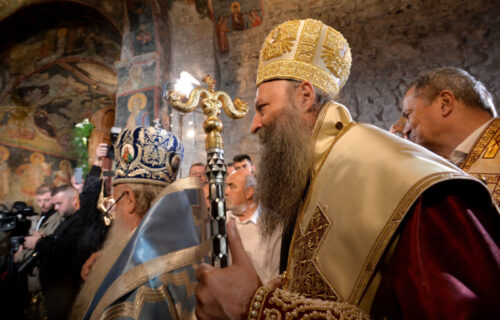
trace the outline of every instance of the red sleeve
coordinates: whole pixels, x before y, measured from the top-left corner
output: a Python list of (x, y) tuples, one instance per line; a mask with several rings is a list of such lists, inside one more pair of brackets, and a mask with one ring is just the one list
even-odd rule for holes
[(407, 217), (400, 234), (400, 239), (374, 303), (374, 309), (378, 309), (378, 314), (388, 318), (417, 319), (500, 319), (500, 256), (499, 243), (500, 225), (498, 211), (486, 201), (481, 201), (469, 191), (455, 190), (447, 185), (444, 187), (434, 187), (419, 198)]

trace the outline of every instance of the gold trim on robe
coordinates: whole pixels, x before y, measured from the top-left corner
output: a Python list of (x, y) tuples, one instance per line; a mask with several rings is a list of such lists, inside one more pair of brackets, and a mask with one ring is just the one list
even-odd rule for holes
[(500, 118), (495, 118), (481, 134), (476, 141), (464, 162), (462, 168), (464, 171), (478, 178), (486, 183), (494, 200), (495, 200), (496, 205), (500, 207)]
[[(424, 148), (370, 125), (353, 123), (346, 108), (333, 101), (323, 107), (314, 131), (316, 164), (313, 178), (296, 225), (291, 245), (287, 272), (290, 279), (286, 289), (313, 298), (325, 299), (359, 305), (368, 313), (373, 297), (364, 297), (377, 271), (377, 265), (404, 217), (415, 201), (426, 189), (440, 182), (452, 179), (466, 179), (485, 189), (478, 180), (465, 174), (451, 163)], [(309, 257), (303, 254), (305, 249), (313, 251), (313, 256)]]
[(172, 252), (144, 263), (132, 269), (121, 276), (110, 286), (96, 307), (91, 317), (92, 320), (99, 319), (105, 309), (120, 297), (136, 288), (141, 284), (148, 281), (148, 279), (156, 277), (162, 274), (188, 265), (195, 261), (199, 261), (210, 252), (211, 246), (211, 240), (207, 240), (199, 245)]

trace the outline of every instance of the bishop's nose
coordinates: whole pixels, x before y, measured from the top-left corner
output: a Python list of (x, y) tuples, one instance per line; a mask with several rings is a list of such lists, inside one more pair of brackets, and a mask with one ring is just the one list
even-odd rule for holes
[(253, 119), (251, 127), (251, 132), (254, 134), (256, 134), (258, 130), (262, 127), (262, 118), (260, 114), (258, 113), (256, 113)]

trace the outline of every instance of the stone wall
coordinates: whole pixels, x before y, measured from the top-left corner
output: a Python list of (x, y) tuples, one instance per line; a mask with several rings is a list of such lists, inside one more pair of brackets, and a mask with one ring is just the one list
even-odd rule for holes
[[(251, 106), (249, 114), (242, 120), (233, 120), (222, 114), (224, 129), (225, 158), (228, 163), (236, 153), (247, 153), (257, 160), (258, 148), (256, 139), (249, 131), (254, 112), (252, 106), (255, 94), (255, 78), (260, 47), (268, 32), (284, 20), (310, 18), (320, 19), (342, 32), (349, 42), (352, 50), (353, 64), (351, 75), (338, 100), (347, 105), (355, 120), (371, 123), (386, 129), (400, 116), (402, 97), (408, 84), (420, 71), (447, 65), (462, 67), (484, 82), (496, 97), (500, 92), (500, 85), (495, 81), (500, 73), (500, 6), (493, 0), (468, 1), (448, 0), (437, 1), (423, 0), (241, 0), (241, 13), (246, 22), (245, 30), (232, 30), (228, 6), (232, 1), (210, 2), (206, 0), (196, 1), (196, 7), (191, 0), (133, 2), (153, 5), (152, 17), (135, 24), (122, 0), (76, 1), (70, 3), (85, 3), (95, 7), (101, 17), (96, 20), (109, 20), (110, 28), (123, 34), (120, 63), (114, 64), (121, 41), (115, 37), (107, 39), (106, 32), (97, 34), (93, 29), (85, 32), (68, 29), (68, 33), (58, 24), (39, 39), (46, 39), (33, 49), (35, 41), (16, 30), (12, 39), (23, 49), (12, 55), (18, 58), (25, 52), (33, 57), (34, 63), (13, 63), (5, 58), (7, 41), (3, 42), (0, 76), (1, 105), (10, 106), (10, 93), (14, 82), (32, 73), (42, 64), (49, 64), (60, 56), (64, 58), (74, 54), (69, 45), (81, 43), (84, 48), (78, 55), (104, 65), (118, 74), (118, 84), (112, 83), (109, 89), (118, 86), (109, 96), (118, 95), (117, 103), (122, 106), (115, 124), (123, 126), (130, 117), (126, 98), (143, 90), (148, 101), (152, 99), (150, 124), (154, 115), (171, 121), (171, 130), (183, 140), (186, 151), (180, 176), (186, 176), (191, 163), (205, 160), (205, 135), (202, 128), (204, 117), (201, 111), (183, 115), (161, 104), (160, 95), (163, 87), (172, 85), (182, 71), (188, 71), (199, 80), (209, 73), (218, 81), (216, 89), (227, 91), (233, 98), (237, 96), (248, 101)], [(150, 39), (141, 35), (140, 25), (153, 28), (148, 31), (156, 46), (156, 50), (144, 52), (139, 60), (130, 59), (136, 56), (128, 44), (138, 40)], [(227, 17), (227, 30), (223, 39), (227, 50), (221, 53), (219, 48), (221, 37), (217, 38), (216, 17)], [(14, 7), (0, 7), (0, 17), (6, 17), (29, 2), (19, 0)], [(260, 25), (250, 21), (250, 9), (254, 9), (263, 20)], [(9, 34), (15, 29), (5, 20), (0, 26), (0, 33)], [(63, 74), (75, 66), (75, 61), (65, 60)], [(67, 9), (59, 9), (70, 20), (74, 20)], [(87, 89), (84, 94), (98, 98), (93, 90)], [(73, 33), (88, 35), (80, 41)], [(125, 31), (136, 25), (137, 34)], [(155, 88), (150, 98), (147, 88)], [(38, 0), (28, 3), (42, 3), (46, 1)], [(26, 70), (11, 71), (13, 67)], [(14, 23), (21, 10), (13, 17)], [(76, 14), (85, 15), (85, 10)], [(3, 108), (2, 115), (9, 109)]]
[[(169, 12), (169, 25), (172, 40), (171, 49), (172, 58), (170, 72), (169, 87), (174, 84), (182, 71), (188, 72), (199, 81), (208, 74), (218, 80), (219, 72), (215, 58), (214, 25), (208, 17), (201, 17), (194, 6), (180, 1), (174, 3)], [(172, 132), (182, 140), (185, 148), (185, 155), (181, 167), (180, 176), (185, 178), (188, 174), (190, 165), (195, 162), (206, 162), (205, 137), (202, 125), (205, 118), (200, 108), (189, 114), (183, 114), (177, 111), (170, 110), (172, 117)], [(194, 130), (192, 137), (190, 130)], [(219, 81), (217, 88), (221, 87)]]
[[(437, 1), (405, 0), (401, 1), (361, 0), (320, 1), (315, 0), (266, 0), (264, 6), (263, 25), (249, 30), (227, 33), (230, 51), (216, 56), (220, 71), (221, 87), (233, 96), (239, 96), (253, 104), (255, 92), (254, 82), (258, 63), (258, 53), (267, 33), (276, 25), (286, 20), (309, 18), (320, 19), (342, 32), (350, 44), (353, 57), (353, 66), (350, 77), (338, 101), (347, 105), (356, 121), (371, 123), (386, 129), (400, 116), (402, 99), (408, 83), (421, 71), (441, 66), (454, 66), (464, 68), (486, 84), (496, 98), (500, 93), (500, 84), (494, 80), (500, 75), (500, 6), (496, 1), (463, 1), (449, 0)], [(245, 152), (256, 158), (258, 150), (256, 139), (248, 132), (254, 112), (252, 109), (244, 120), (224, 120), (225, 129), (224, 137), (227, 160), (237, 153)], [(185, 59), (196, 61), (196, 56), (186, 55)]]

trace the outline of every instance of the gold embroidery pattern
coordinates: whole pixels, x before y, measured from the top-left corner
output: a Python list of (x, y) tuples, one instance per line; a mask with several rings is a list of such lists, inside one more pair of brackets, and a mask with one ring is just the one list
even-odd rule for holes
[(283, 23), (280, 27), (276, 28), (271, 32), (266, 40), (262, 49), (261, 55), (264, 60), (269, 60), (273, 58), (281, 56), (285, 53), (290, 52), (296, 39), (298, 29), (300, 25), (300, 21), (294, 20)]
[(293, 257), (292, 259), (293, 263), (290, 270), (290, 279), (289, 290), (292, 292), (298, 292), (302, 294), (307, 298), (311, 298), (334, 301), (342, 300), (323, 279), (314, 262), (317, 250), (330, 225), (330, 223), (319, 207), (316, 207), (312, 217), (304, 233), (297, 237), (292, 253)]
[[(483, 154), (483, 158), (487, 159), (491, 159), (495, 158), (497, 154), (500, 149), (500, 130), (497, 130), (496, 134), (495, 135), (490, 141), (486, 147), (486, 150), (484, 156)], [(500, 123), (500, 121), (497, 122)]]
[(260, 83), (266, 80), (279, 78), (288, 79), (294, 79), (306, 81), (310, 81), (318, 87), (329, 93), (333, 92), (338, 93), (339, 91), (339, 87), (331, 78), (327, 73), (319, 68), (312, 65), (296, 61), (279, 61), (270, 63), (263, 68), (259, 68), (260, 71), (257, 78), (257, 83)]
[(202, 261), (205, 256), (209, 254), (211, 247), (211, 241), (207, 240), (199, 245), (166, 254), (142, 264), (136, 267), (124, 274), (114, 282), (108, 289), (92, 313), (91, 319), (96, 319), (102, 313), (105, 308), (124, 295), (133, 290), (139, 285), (145, 282), (166, 272), (190, 265), (194, 261)]
[[(260, 287), (255, 292), (250, 305), (250, 310), (248, 314), (248, 318), (249, 320), (254, 319), (259, 319), (261, 316), (264, 305), (264, 303), (266, 299), (266, 297), (271, 290), (269, 288), (265, 287)], [(280, 319), (281, 315), (278, 314), (276, 318), (273, 319)]]
[(353, 305), (331, 301), (327, 301), (315, 299), (308, 299), (303, 296), (280, 289), (275, 289), (269, 296), (264, 308), (262, 310), (259, 318), (270, 319), (333, 319), (368, 320), (369, 316), (364, 313), (361, 309)]
[(112, 319), (120, 317), (129, 317), (136, 319), (140, 316), (142, 308), (145, 303), (157, 302), (165, 300), (169, 307), (170, 315), (172, 319), (186, 319), (179, 317), (179, 313), (185, 315), (191, 313), (181, 307), (181, 302), (174, 305), (172, 298), (168, 292), (167, 285), (170, 284), (177, 286), (184, 286), (186, 289), (186, 296), (188, 297), (194, 295), (194, 290), (196, 285), (196, 281), (191, 281), (189, 274), (187, 270), (183, 270), (182, 272), (176, 273), (166, 273), (160, 276), (161, 284), (158, 288), (154, 288), (144, 285), (138, 288), (134, 301), (126, 301), (115, 305), (106, 310), (101, 317), (101, 319)]
[(500, 174), (496, 173), (489, 174), (487, 173), (468, 173), (472, 176), (475, 177), (483, 182), (488, 188), (495, 203), (500, 207)]
[[(100, 319), (115, 319), (121, 317), (129, 317), (134, 319), (138, 318), (142, 310), (142, 308), (145, 302), (158, 302), (166, 299), (171, 301), (171, 298), (164, 283), (159, 287), (154, 289), (146, 286), (141, 286), (137, 291), (134, 301), (129, 301), (117, 304), (111, 307), (105, 311), (102, 315)], [(176, 314), (175, 309), (170, 308), (171, 317), (174, 319), (178, 319)], [(173, 305), (170, 302), (169, 305)]]
[(335, 31), (334, 29), (328, 28), (326, 37), (323, 44), (323, 48), (322, 52), (321, 57), (325, 63), (327, 68), (341, 81), (341, 88), (349, 76), (349, 70), (351, 65), (352, 59), (350, 49), (348, 44), (339, 32)]
[(356, 282), (347, 301), (353, 304), (359, 304), (365, 290), (368, 285), (383, 254), (401, 222), (404, 218), (417, 198), (426, 190), (439, 182), (453, 179), (472, 180), (477, 180), (469, 176), (459, 172), (438, 172), (425, 177), (419, 181), (405, 194), (396, 208), (382, 231), (377, 238), (366, 259)]
[(484, 158), (494, 158), (498, 150), (500, 134), (500, 119), (495, 119), (489, 126), (476, 142), (472, 150), (467, 157), (465, 161), (462, 169), (467, 172), (471, 167), (479, 158), (485, 149), (488, 148), (487, 152), (485, 154)]
[(322, 24), (319, 20), (306, 19), (304, 24), (298, 45), (296, 53), (295, 60), (302, 62), (308, 63), (312, 63), (321, 32)]

